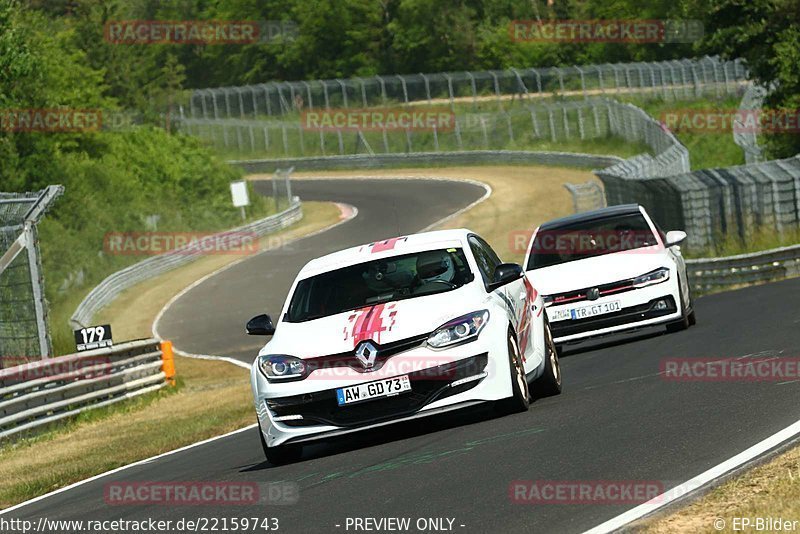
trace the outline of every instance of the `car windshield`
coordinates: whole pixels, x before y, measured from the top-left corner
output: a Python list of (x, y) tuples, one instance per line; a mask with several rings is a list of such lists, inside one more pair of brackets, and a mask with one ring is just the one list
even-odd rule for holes
[(395, 256), (353, 265), (300, 280), (292, 297), (284, 320), (288, 322), (301, 322), (336, 314), (350, 310), (381, 303), (450, 291), (470, 282), (474, 279), (461, 248), (449, 248)]
[(560, 227), (543, 229), (537, 232), (527, 266), (528, 270), (542, 268), (582, 259), (654, 245), (658, 242), (649, 225), (641, 213), (614, 216), (595, 220), (583, 221)]

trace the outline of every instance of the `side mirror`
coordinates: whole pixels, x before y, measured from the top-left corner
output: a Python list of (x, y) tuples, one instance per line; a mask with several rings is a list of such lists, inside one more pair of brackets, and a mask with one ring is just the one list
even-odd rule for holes
[(249, 335), (273, 335), (275, 332), (275, 327), (269, 315), (262, 314), (252, 318), (247, 322), (246, 329), (246, 333)]
[(489, 290), (492, 291), (509, 283), (519, 279), (524, 275), (523, 269), (520, 265), (513, 263), (500, 263), (495, 269), (492, 281), (489, 285)]
[(687, 237), (687, 235), (684, 231), (674, 230), (666, 233), (666, 237), (665, 246), (668, 247), (678, 245), (684, 241)]

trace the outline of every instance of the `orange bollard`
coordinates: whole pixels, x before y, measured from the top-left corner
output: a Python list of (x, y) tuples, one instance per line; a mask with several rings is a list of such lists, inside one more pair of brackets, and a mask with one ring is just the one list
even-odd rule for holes
[(161, 345), (162, 359), (162, 370), (165, 374), (165, 378), (171, 385), (175, 386), (175, 377), (176, 373), (175, 368), (173, 347), (171, 341), (162, 341)]

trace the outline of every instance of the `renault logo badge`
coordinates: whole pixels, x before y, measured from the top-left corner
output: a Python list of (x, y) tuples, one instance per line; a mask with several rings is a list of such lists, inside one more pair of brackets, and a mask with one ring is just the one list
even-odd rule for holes
[(371, 341), (367, 341), (360, 344), (356, 350), (355, 355), (366, 371), (372, 369), (375, 363), (378, 352), (377, 348)]

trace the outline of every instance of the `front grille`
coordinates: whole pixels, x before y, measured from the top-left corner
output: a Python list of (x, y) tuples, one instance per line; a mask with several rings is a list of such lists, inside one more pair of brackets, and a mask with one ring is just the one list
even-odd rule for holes
[[(672, 296), (664, 296), (652, 300), (645, 304), (623, 308), (616, 312), (583, 319), (558, 321), (550, 323), (553, 336), (557, 338), (564, 337), (588, 331), (597, 330), (647, 320), (674, 313), (677, 309)], [(656, 302), (664, 300), (668, 306), (661, 310), (655, 310)]]
[(308, 394), (269, 400), (268, 406), (275, 416), (296, 415), (303, 415), (303, 420), (289, 420), (281, 423), (290, 426), (329, 425), (344, 427), (356, 427), (414, 414), (426, 405), (436, 400), (469, 390), (481, 382), (477, 380), (453, 387), (449, 387), (454, 381), (476, 375), (484, 371), (488, 362), (488, 353), (432, 368), (408, 374), (412, 390), (394, 397), (381, 398), (347, 406), (338, 406), (335, 389)]
[(551, 298), (554, 305), (568, 304), (587, 300), (587, 292), (595, 287), (599, 289), (599, 296), (605, 296), (624, 292), (635, 289), (633, 286), (633, 279), (625, 279), (627, 280), (618, 281), (606, 284), (599, 285), (557, 294), (548, 295), (547, 297)]
[[(356, 358), (355, 349), (350, 351), (306, 359), (305, 363), (310, 373), (316, 369), (325, 369), (341, 367), (349, 367), (354, 370), (362, 373), (367, 372)], [(377, 353), (374, 366), (368, 370), (370, 372), (379, 370), (386, 362), (391, 357), (400, 353), (422, 345), (428, 339), (429, 333), (424, 334), (381, 345), (372, 341), (377, 349)]]

